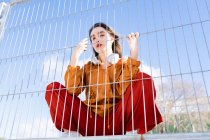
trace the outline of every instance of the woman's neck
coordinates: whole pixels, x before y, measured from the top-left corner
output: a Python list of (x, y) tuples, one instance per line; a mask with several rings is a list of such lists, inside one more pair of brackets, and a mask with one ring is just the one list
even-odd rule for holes
[(100, 59), (102, 63), (106, 64), (107, 60), (107, 57), (112, 54), (114, 53), (111, 51), (107, 52), (109, 51), (102, 53), (99, 54), (99, 59)]

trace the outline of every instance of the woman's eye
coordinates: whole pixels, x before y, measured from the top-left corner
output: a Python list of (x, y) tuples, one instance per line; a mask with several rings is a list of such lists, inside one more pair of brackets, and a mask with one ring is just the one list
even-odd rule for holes
[(101, 34), (100, 37), (103, 37), (105, 35)]

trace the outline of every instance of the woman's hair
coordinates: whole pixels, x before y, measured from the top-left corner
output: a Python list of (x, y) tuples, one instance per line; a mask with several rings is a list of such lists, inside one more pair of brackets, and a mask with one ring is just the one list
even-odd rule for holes
[[(101, 27), (105, 29), (113, 38), (114, 36), (114, 41), (112, 45), (112, 49), (113, 53), (115, 53), (119, 54), (120, 59), (122, 56), (122, 50), (121, 46), (119, 42), (119, 36), (108, 26), (104, 23), (100, 22), (98, 23), (96, 23), (90, 28), (89, 33), (89, 39), (91, 34), (91, 33), (93, 29), (97, 27)], [(94, 49), (93, 47), (93, 49), (94, 53), (97, 59), (98, 59), (98, 54)], [(90, 40), (92, 43), (91, 39)]]

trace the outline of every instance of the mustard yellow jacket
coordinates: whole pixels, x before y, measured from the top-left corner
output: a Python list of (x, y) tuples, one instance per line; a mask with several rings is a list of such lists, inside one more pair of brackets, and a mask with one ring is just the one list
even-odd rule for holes
[(65, 81), (65, 85), (67, 89), (70, 94), (73, 94), (78, 96), (84, 90), (85, 90), (86, 96), (86, 100), (83, 102), (98, 115), (103, 117), (105, 112), (109, 112), (110, 108), (112, 108), (114, 104), (116, 104), (119, 99), (121, 99), (121, 95), (125, 92), (126, 88), (129, 86), (130, 82), (129, 80), (135, 76), (139, 71), (140, 61), (135, 60), (129, 57), (126, 59), (121, 59), (117, 62), (118, 63), (112, 64), (108, 67), (106, 69), (102, 68), (100, 64), (94, 64), (94, 63), (90, 61), (81, 68), (79, 66), (75, 67), (69, 65), (67, 68), (64, 79)]

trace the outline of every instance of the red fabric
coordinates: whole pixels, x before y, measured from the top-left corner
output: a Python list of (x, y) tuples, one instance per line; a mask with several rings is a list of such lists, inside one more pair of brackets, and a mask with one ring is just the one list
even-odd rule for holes
[[(67, 129), (72, 131), (76, 131), (78, 130), (80, 134), (84, 136), (105, 135), (119, 135), (124, 134), (128, 131), (136, 130), (138, 129), (138, 133), (142, 134), (154, 128), (155, 126), (163, 121), (162, 117), (159, 111), (154, 102), (156, 94), (153, 82), (150, 76), (144, 73), (138, 73), (135, 79), (137, 80), (132, 82), (132, 89), (131, 85), (127, 88), (122, 99), (115, 106), (113, 110), (109, 114), (109, 118), (106, 114), (105, 118), (97, 115), (92, 111), (90, 116), (90, 110), (88, 113), (88, 108), (79, 98), (68, 93), (64, 86), (57, 82), (53, 82), (47, 86), (46, 94), (45, 98), (50, 109), (50, 113), (53, 121), (55, 125), (58, 130), (63, 131), (63, 129)], [(110, 128), (108, 128), (108, 117), (109, 119)], [(133, 116), (132, 113), (132, 102), (133, 104)], [(133, 103), (132, 100), (132, 94), (133, 92)], [(134, 121), (132, 126), (132, 120)], [(124, 108), (122, 107), (124, 103)]]

